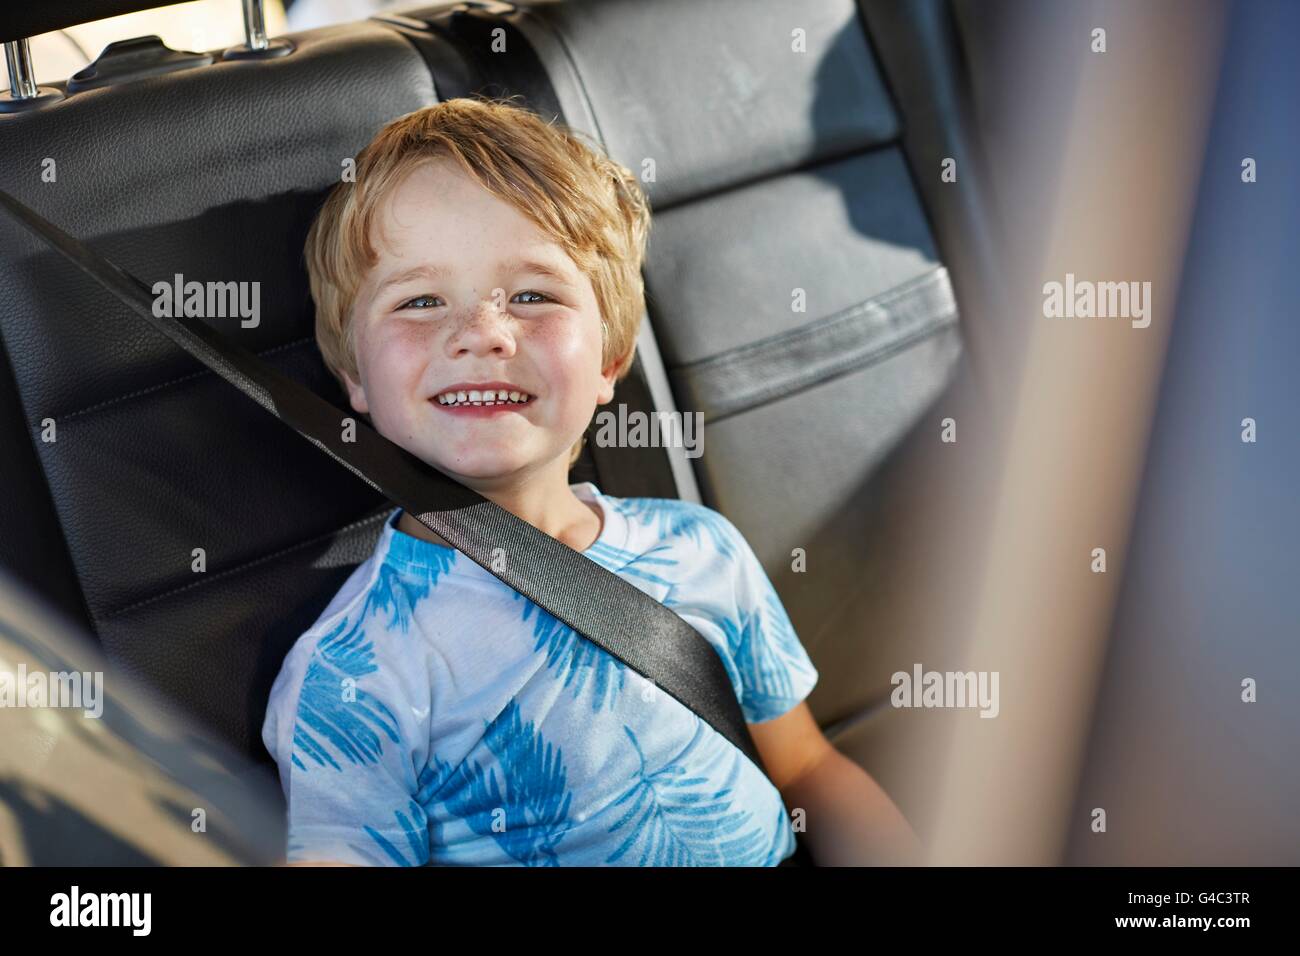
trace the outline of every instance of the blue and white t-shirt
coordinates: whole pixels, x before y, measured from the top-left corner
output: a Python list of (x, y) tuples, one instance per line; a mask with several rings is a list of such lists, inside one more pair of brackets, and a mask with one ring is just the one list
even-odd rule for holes
[[(273, 686), (263, 731), (264, 744), (277, 761), (288, 805), (288, 859), (380, 865), (775, 865), (795, 851), (794, 834), (780, 793), (749, 759), (688, 708), (457, 551), (396, 530), (400, 509), (392, 511), (372, 556), (358, 567), (312, 628), (293, 645)], [(665, 499), (610, 497), (585, 482), (570, 487), (604, 513), (601, 534), (585, 554), (680, 614), (717, 649), (750, 724), (781, 716), (806, 697), (819, 677), (749, 543), (726, 517), (704, 505)]]

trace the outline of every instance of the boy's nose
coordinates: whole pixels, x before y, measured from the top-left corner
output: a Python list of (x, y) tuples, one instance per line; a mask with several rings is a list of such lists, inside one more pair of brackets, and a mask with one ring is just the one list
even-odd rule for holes
[(488, 345), (494, 348), (502, 345), (513, 347), (513, 341), (508, 322), (509, 315), (499, 293), (478, 298), (462, 315), (452, 340), (456, 347), (475, 346), (482, 348)]
[(477, 299), (469, 309), (466, 319), (468, 325), (485, 324), (483, 325), (497, 324), (508, 317), (508, 311), (504, 306), (504, 302), (495, 295), (489, 295)]

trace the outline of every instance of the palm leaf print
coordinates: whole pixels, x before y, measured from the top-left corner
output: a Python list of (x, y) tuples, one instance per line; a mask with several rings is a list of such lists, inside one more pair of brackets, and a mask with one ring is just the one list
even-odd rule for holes
[[(783, 800), (778, 805), (775, 825), (772, 832), (778, 835), (788, 832), (791, 840), (796, 839), (794, 834), (793, 827)], [(768, 864), (776, 864), (785, 858), (786, 839), (780, 836), (773, 848), (774, 857), (768, 860)]]
[[(447, 775), (439, 776), (431, 762), (420, 774), (417, 785), (417, 793), (409, 799), (405, 810), (396, 810), (393, 815), (402, 834), (402, 847), (396, 844), (381, 832), (368, 825), (362, 827), (372, 842), (364, 844), (349, 843), (349, 848), (373, 865), (388, 865), (411, 866), (428, 865), (430, 847), (442, 844), (442, 825), (434, 818), (425, 814), (422, 808), (428, 805), (431, 795), (447, 781)], [(291, 854), (296, 843), (290, 840)], [(450, 771), (451, 764), (442, 764)]]
[(396, 846), (381, 833), (367, 824), (364, 829), (390, 860), (400, 866), (417, 866), (422, 864), (428, 856), (428, 835), (418, 823), (422, 816), (421, 807), (413, 801), (409, 801), (405, 813), (401, 810), (395, 811), (394, 815), (402, 831), (406, 846), (412, 855), (409, 859), (402, 849)]
[(734, 533), (727, 519), (717, 512), (700, 504), (673, 499), (641, 498), (623, 498), (621, 510), (629, 517), (654, 522), (658, 537), (685, 536), (697, 544), (703, 545), (703, 535), (707, 533), (716, 548), (724, 557), (733, 558), (736, 553)]
[[(384, 611), (389, 615), (385, 627), (390, 631), (408, 632), (415, 606), (425, 597), (454, 560), (454, 552), (436, 555), (436, 563), (419, 576), (384, 563), (349, 629), (350, 615), (321, 639), (304, 676), (294, 734), (293, 764), (300, 770), (308, 770), (304, 757), (317, 765), (342, 769), (335, 753), (353, 764), (377, 761), (382, 751), (381, 735), (398, 744), (397, 722), (384, 702), (361, 688), (361, 678), (377, 670), (373, 642), (366, 640), (364, 623)], [(354, 682), (355, 701), (344, 700), (343, 680), (350, 677)]]
[(570, 688), (576, 700), (591, 678), (592, 684), (591, 711), (596, 712), (607, 704), (612, 707), (625, 684), (627, 667), (607, 652), (590, 641), (580, 638), (574, 630), (534, 603), (515, 592), (516, 596), (523, 601), (522, 618), (525, 623), (533, 618), (534, 651), (545, 651), (546, 666), (556, 671), (556, 676), (566, 688)]
[[(362, 826), (372, 842), (362, 844), (349, 842), (347, 847), (367, 864), (378, 866), (394, 864), (407, 867), (423, 865), (428, 857), (428, 840), (417, 821), (422, 818), (420, 805), (411, 799), (404, 810), (394, 811), (394, 817), (401, 831), (405, 847), (410, 850), (410, 857), (382, 833), (368, 825)], [(293, 860), (301, 858), (320, 858), (320, 853), (305, 853), (302, 842), (290, 836), (288, 843), (288, 859)]]
[[(293, 763), (300, 770), (307, 770), (304, 757), (318, 765), (343, 769), (333, 755), (337, 754), (353, 764), (377, 761), (382, 750), (381, 733), (394, 743), (398, 742), (396, 720), (385, 704), (359, 687), (360, 678), (377, 670), (372, 643), (364, 639), (364, 631), (356, 627), (344, 632), (349, 622), (345, 618), (336, 628), (322, 638), (304, 676), (294, 733)], [(354, 679), (355, 701), (345, 700), (343, 680)]]
[[(436, 777), (452, 776), (453, 782), (448, 797), (441, 801), (476, 833), (492, 837), (509, 857), (527, 866), (558, 866), (557, 846), (571, 826), (568, 815), (572, 799), (560, 749), (545, 740), (531, 721), (523, 724), (518, 704), (513, 698), (498, 717), (487, 726), (484, 742), (502, 773), (500, 781), (494, 768), (467, 761), (452, 773), (445, 763), (435, 758)], [(505, 831), (493, 831), (494, 811), (499, 808), (505, 811)]]
[[(628, 790), (612, 806), (627, 805), (624, 814), (608, 829), (611, 833), (627, 828), (626, 838), (604, 862), (616, 863), (638, 845), (642, 846), (635, 863), (640, 866), (759, 866), (768, 858), (770, 843), (760, 827), (752, 825), (751, 814), (744, 810), (731, 810), (731, 788), (712, 789), (706, 776), (693, 776), (683, 763), (673, 763), (647, 774), (644, 754), (632, 729), (623, 727), (640, 759), (640, 768)], [(702, 723), (682, 757), (686, 762), (706, 732)]]
[[(417, 791), (413, 799), (419, 806), (427, 808), (435, 802), (434, 797), (451, 779), (452, 765), (433, 756), (420, 775), (417, 784)], [(433, 814), (426, 814), (429, 847), (444, 847), (443, 824)]]
[(743, 621), (738, 629), (728, 620), (724, 628), (743, 690), (742, 698), (746, 717), (751, 721), (764, 719), (784, 711), (795, 696), (794, 680), (796, 676), (811, 677), (807, 656), (799, 642), (792, 625), (774, 590), (768, 585), (762, 604), (745, 612)]
[(662, 576), (655, 572), (660, 569), (666, 572), (679, 564), (679, 560), (668, 557), (657, 557), (656, 552), (671, 552), (671, 546), (665, 543), (641, 554), (604, 543), (598, 543), (586, 552), (589, 557), (621, 576), (639, 579), (664, 588), (667, 593), (661, 603), (671, 604), (672, 593), (678, 585), (677, 581)]
[(428, 595), (439, 579), (454, 564), (456, 552), (446, 549), (431, 549), (433, 562), (429, 567), (405, 565), (400, 569), (386, 562), (381, 564), (376, 581), (368, 594), (358, 621), (364, 621), (369, 615), (388, 610), (390, 616), (386, 628), (399, 630), (404, 634), (408, 632), (415, 606)]

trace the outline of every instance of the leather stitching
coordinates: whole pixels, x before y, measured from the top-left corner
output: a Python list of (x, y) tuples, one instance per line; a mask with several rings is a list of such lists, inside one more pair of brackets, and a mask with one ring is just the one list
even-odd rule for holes
[[(205, 368), (198, 371), (158, 384), (150, 386), (106, 400), (59, 417), (63, 422), (107, 407), (122, 402), (173, 386), (203, 376), (216, 375), (209, 369)], [(306, 336), (258, 353), (260, 358), (300, 346), (314, 340), (314, 336)]]
[(160, 593), (98, 616), (100, 621), (105, 621), (178, 594), (228, 577), (293, 552), (352, 532), (372, 524), (386, 520), (393, 510), (391, 506), (386, 505), (382, 511), (324, 534), (259, 557), (212, 575), (205, 575), (198, 580)]
[[(808, 389), (858, 369), (865, 368), (959, 324), (958, 313), (952, 298), (946, 269), (941, 266), (895, 288), (814, 323), (791, 330), (671, 369), (670, 376), (704, 406), (706, 421), (716, 421)], [(876, 345), (830, 360), (817, 367), (744, 388), (729, 400), (719, 400), (717, 381), (748, 367), (760, 367), (767, 357), (780, 356), (793, 347), (818, 340), (835, 327), (851, 329), (854, 320), (873, 315), (889, 316), (892, 303), (918, 301), (930, 294), (938, 295), (937, 309), (908, 327), (883, 330)]]

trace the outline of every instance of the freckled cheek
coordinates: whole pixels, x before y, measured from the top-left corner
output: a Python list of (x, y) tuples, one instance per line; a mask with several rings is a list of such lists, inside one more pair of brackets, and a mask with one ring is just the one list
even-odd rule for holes
[(551, 388), (550, 422), (555, 428), (576, 431), (586, 427), (595, 411), (596, 390), (598, 385), (600, 356), (598, 344), (594, 352), (590, 344), (580, 336), (557, 337), (547, 355), (547, 379)]
[(369, 372), (371, 380), (371, 387), (381, 395), (385, 404), (401, 407), (417, 399), (424, 382), (432, 346), (425, 338), (408, 334), (390, 338), (376, 345), (370, 356)]
[(558, 327), (553, 329), (540, 329), (520, 343), (520, 351), (527, 349), (533, 361), (553, 386), (561, 386), (570, 394), (587, 376), (587, 368), (599, 365), (599, 350), (593, 355), (590, 343), (570, 328)]

